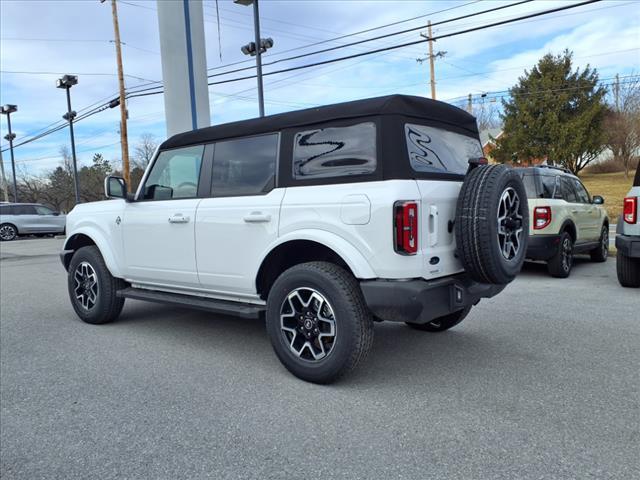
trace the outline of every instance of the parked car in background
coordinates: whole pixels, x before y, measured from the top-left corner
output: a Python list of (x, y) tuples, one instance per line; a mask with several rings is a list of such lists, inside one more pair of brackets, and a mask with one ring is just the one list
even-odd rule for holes
[(5, 241), (13, 240), (19, 236), (24, 235), (35, 235), (58, 234), (65, 232), (66, 216), (48, 207), (41, 204), (31, 203), (4, 203), (0, 205), (0, 240)]
[(280, 114), (181, 133), (164, 142), (147, 168), (136, 195), (129, 195), (122, 177), (107, 177), (105, 195), (114, 199), (77, 205), (68, 216), (68, 235), (61, 258), (68, 273), (68, 291), (75, 313), (86, 322), (99, 325), (118, 318), (126, 298), (175, 304), (246, 317), (266, 317), (267, 331), (278, 359), (295, 375), (311, 382), (330, 383), (364, 360), (373, 343), (373, 320), (403, 322), (418, 330), (438, 333), (459, 324), (482, 298), (494, 297), (518, 274), (524, 260), (528, 235), (528, 215), (525, 188), (515, 170), (504, 165), (485, 165), (475, 118), (457, 107), (424, 98), (395, 95)]
[(640, 287), (640, 208), (639, 204), (640, 200), (640, 164), (636, 171), (632, 188), (624, 199), (623, 209), (623, 213), (617, 224), (616, 230), (617, 268), (617, 274), (620, 284), (625, 287), (632, 287), (636, 288)]
[(530, 218), (529, 227), (529, 242), (527, 252), (527, 259), (546, 261), (548, 270), (552, 276), (562, 278), (569, 277), (573, 264), (573, 255), (579, 253), (588, 253), (593, 261), (604, 262), (608, 258), (609, 238), (609, 221), (602, 197), (597, 195), (591, 197), (581, 181), (567, 169), (551, 166), (542, 165), (519, 169), (527, 192)]

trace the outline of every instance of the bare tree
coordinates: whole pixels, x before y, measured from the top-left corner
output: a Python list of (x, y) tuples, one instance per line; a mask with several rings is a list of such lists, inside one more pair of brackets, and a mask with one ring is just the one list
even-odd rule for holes
[(476, 118), (479, 131), (482, 131), (490, 129), (497, 128), (502, 126), (499, 109), (496, 103), (483, 101), (479, 104), (474, 105), (472, 109), (472, 113)]
[(628, 177), (634, 158), (640, 155), (640, 77), (631, 74), (623, 83), (614, 84), (608, 97), (609, 109), (605, 121), (606, 143), (613, 153), (614, 161), (624, 166), (625, 176)]
[(136, 145), (134, 151), (134, 160), (133, 158), (134, 167), (144, 170), (151, 160), (158, 145), (158, 142), (153, 134), (149, 133), (143, 133), (140, 137), (139, 141)]

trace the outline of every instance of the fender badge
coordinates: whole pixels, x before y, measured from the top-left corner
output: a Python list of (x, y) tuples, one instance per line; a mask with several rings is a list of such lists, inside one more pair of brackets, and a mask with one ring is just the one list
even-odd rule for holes
[(115, 222), (118, 226), (119, 224), (120, 226), (121, 220), (120, 216), (118, 216), (115, 221)]

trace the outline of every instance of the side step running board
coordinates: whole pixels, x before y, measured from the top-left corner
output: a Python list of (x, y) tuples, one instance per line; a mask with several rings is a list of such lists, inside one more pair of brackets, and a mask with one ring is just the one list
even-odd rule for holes
[(214, 299), (204, 297), (172, 293), (162, 292), (136, 288), (126, 288), (117, 292), (117, 296), (131, 299), (161, 303), (208, 311), (215, 313), (240, 317), (245, 318), (259, 318), (261, 313), (265, 311), (265, 306)]

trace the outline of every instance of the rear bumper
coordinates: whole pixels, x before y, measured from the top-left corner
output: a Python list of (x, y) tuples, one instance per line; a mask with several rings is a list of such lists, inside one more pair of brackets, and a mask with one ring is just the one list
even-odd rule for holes
[(640, 236), (631, 236), (618, 234), (616, 235), (615, 244), (618, 253), (622, 253), (624, 256), (634, 258), (640, 258)]
[(549, 235), (529, 235), (526, 257), (533, 260), (547, 260), (553, 256), (557, 252), (559, 245), (561, 236), (558, 234), (553, 234)]
[(481, 284), (472, 280), (465, 274), (429, 281), (420, 279), (404, 281), (381, 280), (361, 281), (361, 287), (368, 307), (375, 316), (383, 320), (399, 322), (426, 323), (434, 319), (465, 308), (475, 304), (482, 298), (493, 297), (504, 289), (506, 285), (497, 285)]

